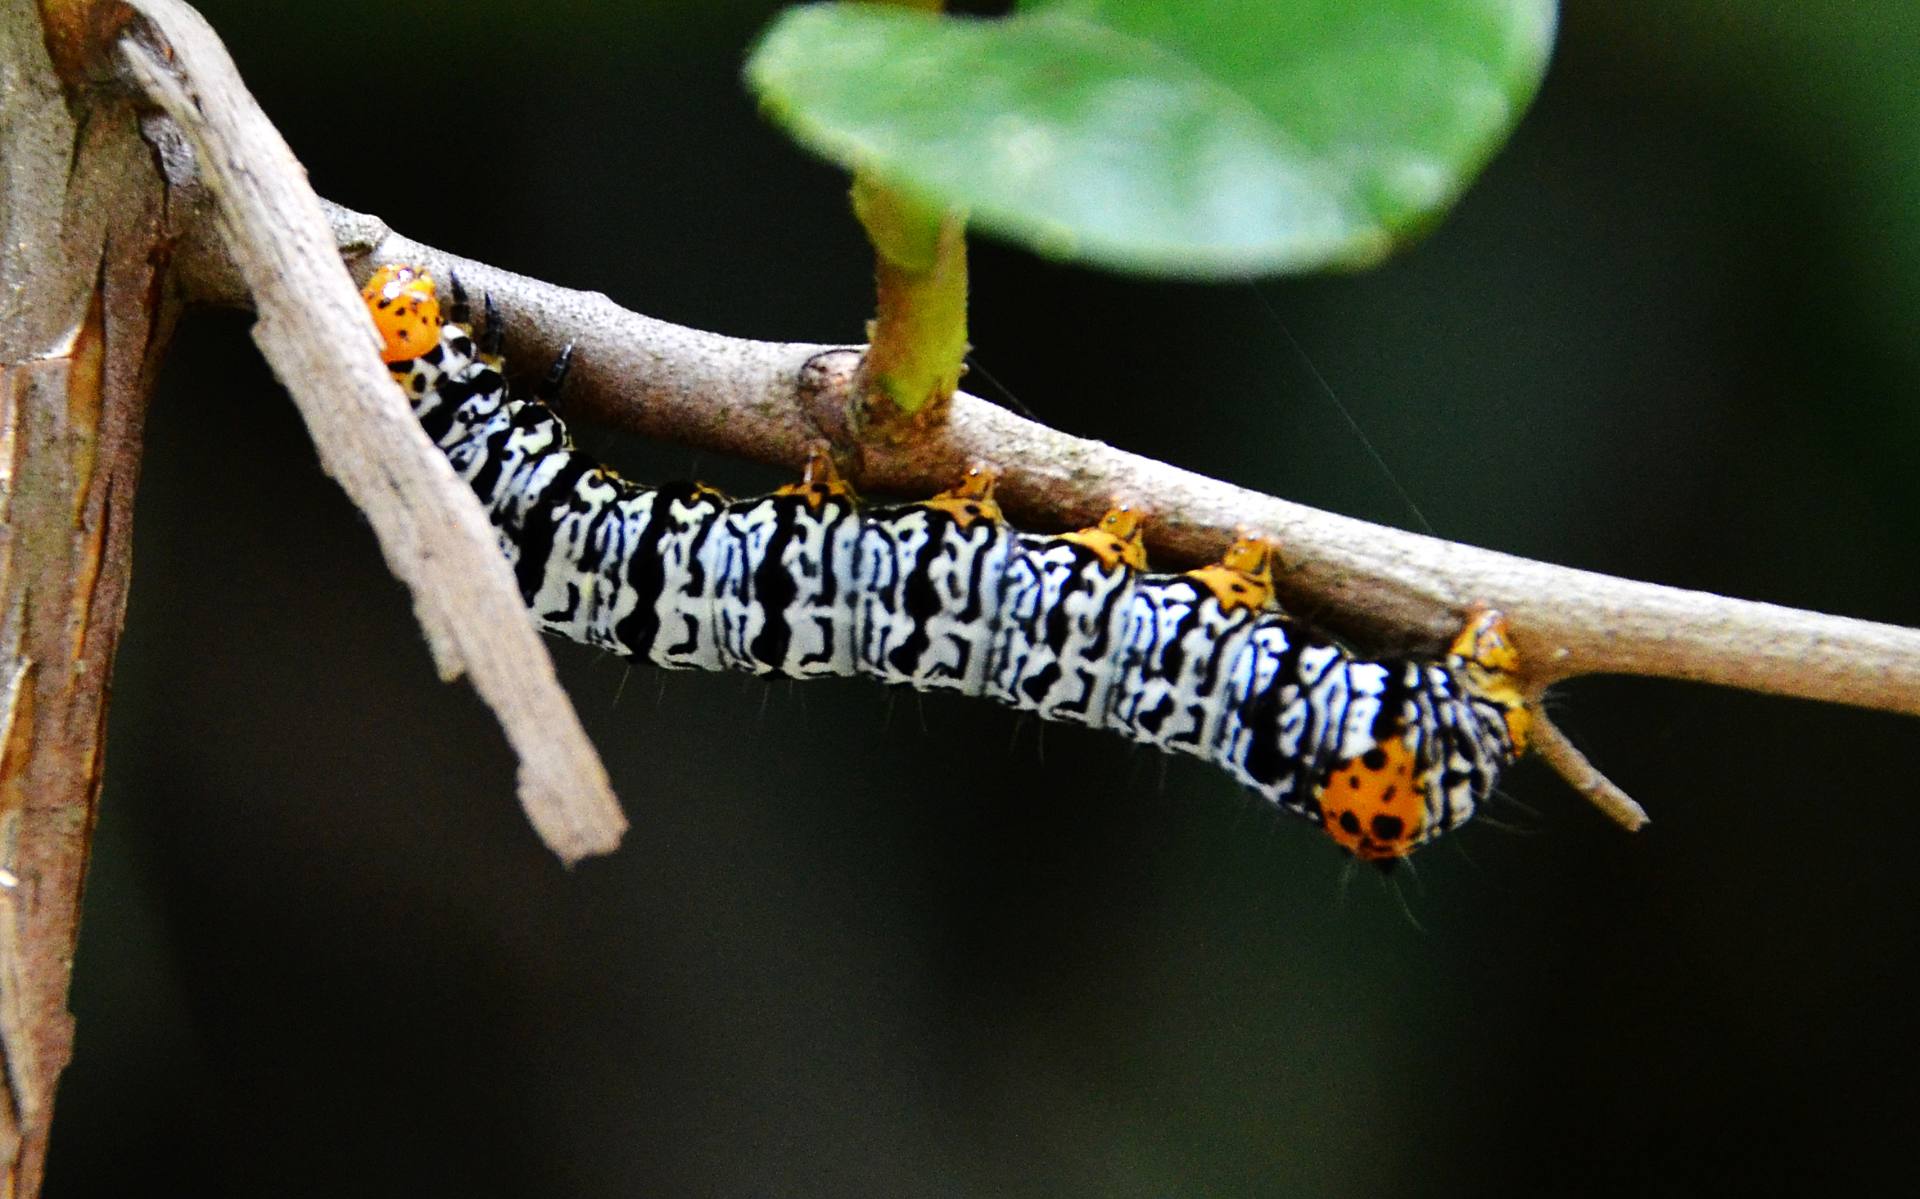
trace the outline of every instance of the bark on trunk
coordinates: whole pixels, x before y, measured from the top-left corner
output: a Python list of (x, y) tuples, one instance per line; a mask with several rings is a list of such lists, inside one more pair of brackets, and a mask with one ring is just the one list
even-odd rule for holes
[(73, 1026), (67, 1003), (83, 888), (100, 786), (111, 667), (122, 625), (129, 574), (131, 518), (146, 398), (176, 307), (163, 284), (172, 241), (162, 170), (128, 99), (94, 83), (80, 53), (93, 39), (86, 23), (101, 7), (0, 0), (0, 1196), (34, 1196), (41, 1187), (57, 1081), (72, 1052)]

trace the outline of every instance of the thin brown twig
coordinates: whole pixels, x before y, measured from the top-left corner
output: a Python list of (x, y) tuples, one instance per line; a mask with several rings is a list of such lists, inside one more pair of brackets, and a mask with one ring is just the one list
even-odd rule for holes
[(370, 320), (341, 262), (321, 206), (290, 150), (245, 89), (225, 49), (200, 16), (176, 0), (136, 0), (155, 45), (130, 36), (119, 45), (127, 71), (187, 136), (241, 284), (259, 314), (254, 338), (302, 412), (325, 468), (367, 515), (394, 573), (414, 591), (416, 613), (444, 678), (466, 673), (494, 712), (520, 760), (520, 799), (534, 828), (564, 862), (614, 849), (626, 827), (604, 772), (519, 601), (517, 589), (479, 505), (413, 421), (408, 405), (379, 360)]
[(1644, 808), (1623, 790), (1602, 774), (1566, 736), (1544, 711), (1536, 708), (1533, 714), (1529, 749), (1593, 805), (1627, 831), (1639, 831), (1651, 821)]

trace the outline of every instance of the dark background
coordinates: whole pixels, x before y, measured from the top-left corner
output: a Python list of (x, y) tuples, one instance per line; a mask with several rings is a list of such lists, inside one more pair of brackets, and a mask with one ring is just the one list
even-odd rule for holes
[[(1537, 765), (1513, 772), (1511, 805), (1419, 858), (1417, 877), (1357, 875), (1304, 823), (1267, 814), (1215, 771), (1073, 729), (1024, 727), (993, 705), (890, 694), (862, 682), (770, 687), (727, 676), (662, 676), (554, 642), (554, 652), (635, 824), (620, 854), (563, 872), (521, 821), (502, 739), (465, 686), (441, 686), (365, 525), (328, 480), (236, 314), (200, 314), (184, 329), (152, 414), (130, 619), (115, 685), (108, 777), (74, 990), (79, 1051), (62, 1089), (49, 1195), (940, 1195), (1125, 1196), (1794, 1193), (1909, 1177), (1915, 1102), (1916, 725), (1897, 717), (1663, 682), (1598, 679), (1566, 687), (1554, 706), (1577, 740), (1655, 813), (1644, 836), (1617, 832)], [(1266, 309), (1272, 304), (1441, 535), (1584, 568), (1920, 625), (1920, 343), (1920, 18), (1908, 2), (1589, 0), (1569, 6), (1547, 86), (1510, 146), (1429, 240), (1369, 276), (1212, 287), (1148, 283), (1053, 265), (977, 240), (974, 336), (983, 365), (1050, 423), (1293, 498), (1397, 524), (1414, 520)], [(323, 193), (446, 248), (733, 335), (851, 340), (868, 310), (867, 260), (836, 171), (807, 159), (759, 121), (736, 73), (765, 3), (203, 4)], [(639, 479), (688, 474), (748, 492), (778, 477), (740, 464), (595, 434), (592, 442)]]

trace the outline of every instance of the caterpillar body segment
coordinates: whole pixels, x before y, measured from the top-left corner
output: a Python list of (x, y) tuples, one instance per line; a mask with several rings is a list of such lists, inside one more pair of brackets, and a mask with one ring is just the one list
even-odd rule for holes
[(855, 606), (858, 672), (886, 682), (907, 684), (922, 690), (951, 690), (971, 695), (986, 694), (996, 654), (997, 614), (1002, 611), (1008, 564), (1016, 542), (991, 499), (990, 482), (978, 503), (942, 496), (926, 503), (874, 510), (861, 529)]
[(490, 346), (477, 343), (457, 287), (451, 320), (442, 322), (432, 280), (404, 266), (379, 270), (365, 291), (390, 366), (424, 428), (488, 510), (532, 616), (545, 631), (671, 669), (729, 669), (789, 678), (860, 675), (899, 685), (985, 696), (1049, 719), (1109, 729), (1138, 742), (1211, 760), (1273, 804), (1314, 821), (1340, 846), (1364, 860), (1392, 861), (1470, 818), (1504, 767), (1524, 749), (1530, 718), (1503, 618), (1476, 611), (1443, 659), (1366, 660), (1302, 626), (1274, 605), (1271, 543), (1243, 535), (1216, 564), (1180, 574), (1147, 572), (1139, 512), (1118, 506), (1093, 527), (1057, 536), (1023, 532), (1005, 522), (993, 497), (994, 473), (978, 467), (954, 489), (919, 503), (864, 507), (820, 452), (801, 481), (759, 498), (732, 500), (698, 484), (640, 485), (604, 469), (574, 448), (562, 422), (540, 398), (512, 394)]

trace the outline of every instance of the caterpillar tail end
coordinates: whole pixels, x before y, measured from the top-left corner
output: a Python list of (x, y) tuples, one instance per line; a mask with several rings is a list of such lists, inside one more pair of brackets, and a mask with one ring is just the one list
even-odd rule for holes
[(406, 265), (385, 265), (376, 271), (361, 292), (382, 340), (382, 359), (390, 365), (412, 359), (434, 345), (440, 336), (442, 317), (433, 279), (425, 271)]

